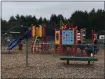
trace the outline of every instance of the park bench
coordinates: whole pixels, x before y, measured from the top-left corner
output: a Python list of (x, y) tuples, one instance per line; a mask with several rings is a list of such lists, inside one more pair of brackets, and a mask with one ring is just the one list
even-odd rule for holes
[(79, 57), (67, 56), (62, 56), (61, 55), (60, 60), (67, 60), (67, 63), (68, 65), (70, 60), (79, 61), (88, 61), (88, 64), (90, 64), (90, 61), (97, 61), (97, 59), (92, 57)]

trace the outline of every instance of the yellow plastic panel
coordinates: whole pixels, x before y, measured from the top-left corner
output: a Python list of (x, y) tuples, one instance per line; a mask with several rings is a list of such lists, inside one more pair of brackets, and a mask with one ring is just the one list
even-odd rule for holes
[(55, 44), (60, 44), (60, 31), (55, 31)]
[(34, 36), (35, 38), (35, 26), (32, 26), (31, 29), (32, 29), (32, 33), (31, 33), (33, 38)]
[(39, 36), (42, 37), (42, 27), (43, 26), (39, 25)]
[(36, 36), (39, 36), (39, 27), (36, 27)]

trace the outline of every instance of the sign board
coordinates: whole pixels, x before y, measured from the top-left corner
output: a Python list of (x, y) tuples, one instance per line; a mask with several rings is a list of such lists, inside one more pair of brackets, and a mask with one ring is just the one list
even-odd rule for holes
[(62, 44), (65, 45), (66, 44), (67, 45), (74, 44), (74, 31), (72, 30), (63, 30), (62, 33)]
[(19, 33), (21, 32), (16, 32), (10, 31), (10, 33)]

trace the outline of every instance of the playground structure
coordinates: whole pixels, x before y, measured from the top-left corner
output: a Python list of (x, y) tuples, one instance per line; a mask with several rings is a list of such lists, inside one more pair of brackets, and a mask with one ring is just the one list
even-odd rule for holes
[(44, 52), (44, 50), (48, 50), (48, 38), (45, 33), (45, 27), (42, 25), (43, 26), (39, 25), (39, 27), (33, 26), (31, 28), (32, 32), (31, 30), (32, 34), (32, 38), (30, 39), (32, 39), (31, 44), (31, 50), (33, 53), (41, 51), (42, 52)]
[[(95, 47), (95, 42), (97, 39), (96, 34), (92, 29), (92, 44), (88, 45), (87, 45), (85, 41), (86, 33), (86, 29), (80, 29), (80, 31), (78, 30), (78, 26), (74, 27), (69, 25), (70, 24), (67, 24), (63, 25), (65, 24), (61, 25), (59, 29), (56, 29), (56, 24), (55, 27), (55, 37), (54, 52), (52, 53), (57, 53), (57, 49), (59, 48), (60, 56), (61, 56), (60, 60), (67, 60), (67, 64), (69, 64), (69, 60), (77, 60), (88, 61), (88, 64), (90, 64), (90, 61), (97, 61), (96, 57), (95, 59), (94, 56), (94, 52), (96, 52), (99, 50), (96, 45)], [(12, 41), (8, 44), (8, 48), (9, 52), (13, 48), (18, 45), (20, 46), (19, 50), (22, 50), (22, 46), (21, 41), (24, 39), (31, 39), (30, 48), (31, 46), (31, 52), (35, 53), (36, 52), (40, 52), (44, 53), (42, 52), (49, 50), (51, 48), (49, 43), (48, 41), (48, 37), (46, 36), (45, 29), (44, 25), (39, 25), (38, 27), (33, 25), (32, 24), (31, 28), (30, 28), (25, 32), (24, 36), (22, 36), (19, 38)], [(81, 52), (79, 53), (78, 51), (80, 50)]]
[[(88, 45), (85, 43), (86, 31), (85, 29), (80, 29), (80, 33), (77, 32), (79, 31), (77, 26), (75, 27), (73, 27), (67, 24), (65, 26), (64, 24), (59, 28), (61, 29), (56, 29), (56, 26), (55, 29), (55, 43), (54, 48), (56, 53), (57, 48), (60, 48), (60, 55), (63, 56), (59, 59), (63, 60), (67, 60), (67, 64), (69, 64), (69, 60), (77, 60), (88, 61), (88, 64), (90, 64), (90, 61), (97, 61), (96, 57), (95, 59), (94, 56), (94, 52), (97, 52), (99, 50), (95, 44), (94, 42), (97, 40), (96, 35), (96, 34), (92, 29), (92, 44), (90, 45)], [(78, 47), (81, 51), (81, 55), (78, 55)], [(67, 56), (67, 52), (66, 54), (68, 47), (69, 49), (69, 53)], [(79, 33), (80, 37), (80, 39), (77, 38)]]
[[(27, 46), (27, 42), (27, 41), (26, 41), (23, 46), (23, 47), (22, 51), (16, 50), (15, 51), (16, 45), (11, 52), (14, 54), (2, 54), (2, 72), (2, 78), (25, 78), (44, 78), (46, 74), (46, 78), (52, 78), (50, 77), (57, 78), (69, 78), (73, 77), (77, 78), (102, 78), (102, 77), (104, 74), (104, 50), (102, 49), (100, 49), (99, 53), (96, 55), (94, 56), (97, 58), (91, 57), (85, 57), (83, 56), (79, 57), (75, 56), (71, 56), (67, 55), (65, 52), (68, 50), (68, 46), (63, 52), (60, 58), (56, 51), (55, 52), (56, 55), (47, 54), (46, 56), (45, 52), (43, 56), (43, 54), (40, 54), (30, 53), (30, 51), (27, 52), (27, 48), (24, 46)], [(25, 41), (27, 39), (26, 36), (28, 36), (28, 40), (32, 39), (34, 37), (31, 37), (32, 33), (33, 32), (29, 30), (33, 29), (31, 28), (25, 32), (24, 37)], [(87, 63), (84, 61), (96, 61), (98, 59), (99, 61), (93, 65), (88, 65), (84, 64)], [(69, 60), (76, 60), (76, 62), (70, 62), (70, 66), (65, 65), (66, 63), (65, 63), (60, 60), (67, 60), (67, 63), (68, 64), (69, 64)], [(77, 43), (77, 45), (75, 44), (77, 46), (82, 46), (82, 44), (80, 44)], [(70, 44), (72, 45), (66, 45), (69, 46), (74, 46), (74, 44)], [(77, 42), (79, 41), (81, 40), (78, 37)], [(28, 49), (30, 46), (30, 41), (28, 41), (29, 42)], [(57, 37), (59, 40), (59, 34), (58, 35), (57, 33)], [(60, 47), (59, 41), (57, 41), (59, 46)], [(37, 43), (35, 43), (35, 48), (37, 45)], [(58, 33), (60, 32), (58, 31), (60, 30), (56, 30)], [(78, 52), (78, 50), (77, 49), (76, 56)], [(76, 35), (79, 37), (79, 36), (81, 34)], [(64, 54), (66, 54), (65, 56), (62, 56)], [(97, 72), (96, 74), (92, 72)], [(82, 61), (83, 62), (78, 62), (78, 61)], [(18, 42), (17, 46), (19, 44)], [(83, 45), (87, 45), (85, 44), (83, 44)], [(72, 55), (74, 55), (73, 52)], [(26, 65), (25, 62), (25, 60), (26, 61)], [(13, 46), (12, 43), (11, 45)], [(91, 75), (86, 75), (89, 74)], [(8, 36), (10, 36), (9, 34)], [(35, 41), (34, 39), (33, 41)], [(25, 49), (25, 53), (24, 51)], [(26, 56), (26, 60), (25, 59)], [(82, 77), (81, 76), (82, 73)], [(14, 73), (11, 73), (12, 72)], [(84, 73), (85, 72), (87, 73)], [(89, 76), (91, 77), (88, 77)]]
[(9, 52), (15, 47), (18, 45), (19, 46), (19, 50), (22, 50), (23, 44), (20, 42), (25, 39), (29, 39), (30, 40), (30, 44), (28, 45), (32, 48), (29, 48), (32, 50), (30, 51), (34, 53), (37, 52), (43, 52), (50, 49), (52, 47), (50, 43), (48, 43), (49, 39), (48, 41), (49, 37), (44, 35), (47, 35), (45, 33), (45, 29), (44, 25), (39, 25), (38, 27), (33, 25), (24, 33), (25, 34), (17, 39), (13, 40), (9, 42), (8, 47)]

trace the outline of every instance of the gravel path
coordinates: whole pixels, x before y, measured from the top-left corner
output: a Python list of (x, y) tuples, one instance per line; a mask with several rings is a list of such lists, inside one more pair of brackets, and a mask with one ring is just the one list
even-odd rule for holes
[(84, 78), (82, 79), (89, 78), (103, 78), (104, 76), (104, 55), (103, 51), (100, 51), (96, 56), (98, 59), (99, 60), (95, 62), (94, 65), (87, 65), (87, 62), (85, 61), (70, 61), (70, 65), (66, 65), (66, 62), (60, 60), (58, 55), (44, 54), (34, 54), (30, 53), (29, 56), (29, 67), (25, 67), (25, 54), (23, 53), (24, 54), (20, 53), (22, 54), (17, 53), (11, 54), (2, 54), (2, 78)]

